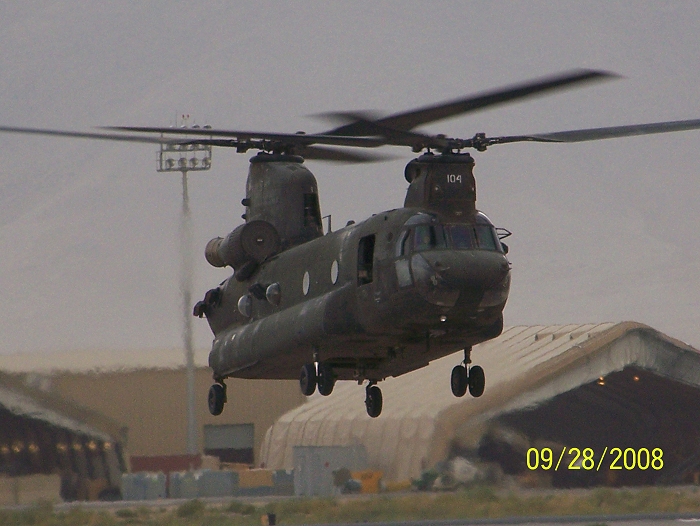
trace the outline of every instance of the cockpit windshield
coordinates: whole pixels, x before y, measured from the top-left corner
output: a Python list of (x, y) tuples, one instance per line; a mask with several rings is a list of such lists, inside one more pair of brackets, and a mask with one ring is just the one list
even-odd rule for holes
[(407, 230), (398, 238), (396, 249), (396, 256), (407, 255), (410, 247), (412, 252), (446, 249), (467, 250), (479, 249), (504, 252), (495, 230), (491, 224), (448, 224), (444, 225), (434, 222), (430, 224), (418, 224)]
[(459, 224), (457, 225), (446, 225), (452, 242), (451, 247), (457, 249), (467, 249), (480, 248), (480, 249), (501, 251), (501, 247), (493, 227), (490, 225), (469, 225)]
[(413, 235), (413, 251), (421, 251), (435, 249), (443, 249), (447, 248), (447, 242), (444, 229), (441, 225), (420, 225), (415, 227)]

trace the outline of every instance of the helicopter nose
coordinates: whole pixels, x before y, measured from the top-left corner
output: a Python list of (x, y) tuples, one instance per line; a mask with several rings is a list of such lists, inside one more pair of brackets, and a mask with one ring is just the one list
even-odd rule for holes
[(509, 264), (504, 255), (498, 252), (482, 250), (447, 250), (416, 253), (411, 260), (415, 280), (420, 291), (431, 303), (447, 306), (454, 306), (459, 298), (465, 301), (481, 304), (485, 302), (504, 301), (509, 289)]

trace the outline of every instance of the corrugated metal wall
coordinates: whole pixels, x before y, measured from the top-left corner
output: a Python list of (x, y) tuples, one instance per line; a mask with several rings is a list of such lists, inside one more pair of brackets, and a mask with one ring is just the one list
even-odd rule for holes
[[(127, 451), (132, 456), (186, 454), (186, 381), (184, 369), (109, 371), (102, 373), (58, 373), (52, 378), (51, 389), (62, 396), (97, 411), (123, 424), (128, 428)], [(257, 458), (265, 432), (277, 418), (305, 401), (297, 381), (227, 379), (228, 401), (222, 415), (215, 417), (209, 414), (207, 403), (207, 393), (212, 382), (210, 369), (201, 368), (196, 371), (196, 391), (197, 425), (199, 432), (199, 450), (203, 451), (204, 443), (203, 429), (205, 425), (242, 424), (254, 424), (254, 452)]]

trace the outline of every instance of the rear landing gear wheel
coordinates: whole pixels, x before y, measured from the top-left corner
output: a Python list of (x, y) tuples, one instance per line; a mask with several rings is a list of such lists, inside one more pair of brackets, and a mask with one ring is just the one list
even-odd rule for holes
[(470, 368), (468, 376), (468, 385), (471, 396), (475, 397), (479, 397), (483, 394), (485, 387), (485, 374), (483, 368), (477, 365)]
[(467, 371), (465, 367), (461, 365), (458, 365), (453, 368), (451, 375), (451, 388), (452, 392), (455, 397), (463, 397), (466, 393), (468, 386)]
[(373, 418), (377, 417), (381, 414), (383, 403), (383, 399), (381, 390), (378, 386), (370, 384), (366, 390), (366, 398), (365, 403), (367, 410), (368, 415)]
[(317, 380), (316, 369), (315, 364), (311, 363), (310, 364), (306, 364), (302, 367), (300, 375), (300, 386), (302, 394), (306, 396), (311, 396), (315, 392), (316, 388)]
[(318, 390), (321, 395), (326, 396), (330, 395), (333, 390), (335, 382), (334, 374), (332, 369), (329, 365), (325, 364), (319, 363), (318, 367), (317, 382)]
[(208, 407), (211, 414), (217, 416), (222, 413), (226, 400), (226, 389), (224, 385), (219, 383), (211, 385), (208, 395)]

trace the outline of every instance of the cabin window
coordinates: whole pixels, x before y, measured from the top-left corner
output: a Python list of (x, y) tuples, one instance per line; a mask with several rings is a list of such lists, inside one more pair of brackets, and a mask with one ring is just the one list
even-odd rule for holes
[(374, 234), (367, 236), (360, 239), (358, 247), (358, 285), (362, 285), (370, 283), (373, 281), (373, 266), (375, 238)]

